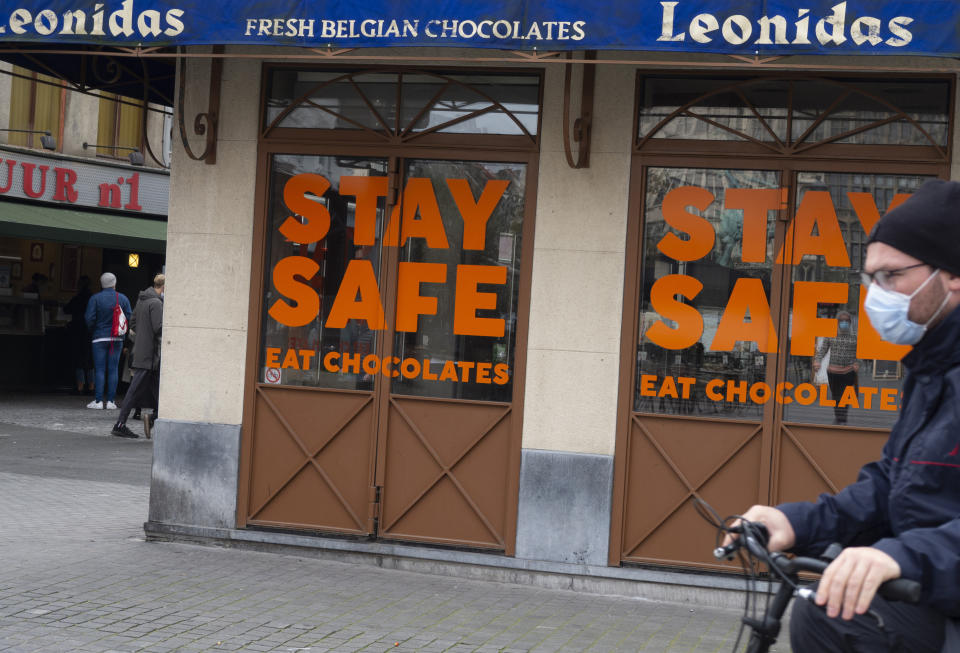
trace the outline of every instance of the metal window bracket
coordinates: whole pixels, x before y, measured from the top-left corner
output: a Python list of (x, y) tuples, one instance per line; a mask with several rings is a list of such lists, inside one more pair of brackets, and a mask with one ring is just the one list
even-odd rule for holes
[[(570, 118), (571, 106), (571, 87), (572, 69), (574, 65), (572, 61), (573, 53), (568, 51), (567, 59), (572, 60), (564, 64), (565, 68), (563, 108), (563, 138), (564, 150), (567, 162), (570, 167), (575, 169), (588, 168), (591, 142), (595, 78), (596, 66), (592, 64), (583, 66), (581, 85), (580, 116), (573, 122), (571, 130)], [(584, 53), (584, 60), (596, 60), (596, 51), (587, 49)], [(576, 161), (574, 161), (571, 144), (571, 131), (573, 140), (579, 144)]]
[[(221, 80), (222, 76), (223, 60), (222, 56), (213, 56), (211, 60), (209, 97), (208, 102), (208, 111), (195, 115), (193, 131), (196, 135), (205, 136), (205, 146), (203, 151), (200, 155), (196, 155), (191, 148), (187, 137), (184, 116), (186, 61), (185, 57), (180, 58), (177, 109), (178, 125), (184, 149), (190, 158), (211, 165), (216, 164), (217, 138), (220, 109)], [(224, 46), (213, 46), (213, 55), (223, 55)]]

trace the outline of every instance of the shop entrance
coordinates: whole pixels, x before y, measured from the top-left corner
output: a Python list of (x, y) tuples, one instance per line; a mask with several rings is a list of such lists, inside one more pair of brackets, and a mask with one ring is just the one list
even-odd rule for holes
[(948, 175), (951, 80), (718, 79), (641, 78), (641, 108), (635, 157), (628, 261), (611, 562), (717, 567), (704, 544), (710, 534), (694, 511), (690, 498), (701, 497), (727, 516), (754, 504), (813, 499), (821, 492), (835, 492), (854, 480), (860, 465), (877, 458), (897, 413), (904, 348), (881, 341), (861, 308), (866, 289), (859, 285), (867, 235), (879, 216), (908, 197), (928, 178)]
[[(530, 260), (540, 78), (527, 75), (485, 76), (478, 85), (466, 77), (394, 71), (342, 73), (279, 69), (268, 72), (267, 130), (261, 146), (262, 211), (254, 259), (255, 329), (251, 332), (239, 522), (250, 527), (294, 529), (435, 543), (512, 552), (519, 467), (522, 382)], [(285, 93), (294, 100), (278, 110)]]

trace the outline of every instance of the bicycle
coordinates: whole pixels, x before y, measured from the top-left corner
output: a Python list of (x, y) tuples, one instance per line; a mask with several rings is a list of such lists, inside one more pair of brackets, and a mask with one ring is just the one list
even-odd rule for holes
[[(732, 651), (738, 651), (745, 627), (751, 630), (745, 653), (767, 653), (779, 636), (782, 618), (791, 600), (795, 597), (812, 602), (817, 594), (813, 589), (801, 585), (799, 574), (806, 571), (821, 574), (844, 548), (838, 543), (831, 544), (819, 558), (795, 557), (767, 550), (768, 532), (763, 523), (747, 521), (736, 515), (723, 519), (705, 502), (697, 498), (694, 505), (700, 515), (717, 528), (717, 540), (713, 555), (719, 560), (732, 560), (739, 557), (747, 584), (746, 601), (740, 629)], [(877, 593), (887, 599), (915, 603), (919, 601), (922, 587), (917, 581), (899, 578), (882, 583)], [(758, 617), (756, 600), (760, 592), (756, 585), (761, 575), (757, 563), (764, 563), (769, 571), (763, 615)], [(736, 534), (737, 538), (724, 547), (720, 544), (725, 534)], [(871, 610), (869, 614), (877, 620), (879, 629), (885, 628), (881, 616)], [(775, 577), (780, 583), (776, 593), (771, 592)]]

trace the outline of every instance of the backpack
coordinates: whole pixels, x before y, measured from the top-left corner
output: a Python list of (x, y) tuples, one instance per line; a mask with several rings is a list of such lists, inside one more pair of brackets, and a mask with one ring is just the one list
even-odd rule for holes
[(128, 322), (123, 310), (119, 304), (119, 293), (116, 293), (116, 304), (113, 311), (113, 316), (111, 332), (111, 337), (122, 338), (128, 333)]

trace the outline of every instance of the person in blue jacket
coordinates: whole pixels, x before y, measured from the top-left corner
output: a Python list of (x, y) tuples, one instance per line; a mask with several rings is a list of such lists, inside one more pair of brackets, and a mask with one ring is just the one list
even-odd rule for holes
[(115, 307), (119, 305), (128, 321), (131, 315), (131, 307), (127, 297), (116, 291), (116, 276), (108, 271), (99, 277), (102, 290), (90, 297), (85, 312), (85, 321), (91, 333), (94, 366), (95, 398), (86, 407), (94, 409), (115, 409), (119, 407), (113, 402), (118, 382), (118, 364), (125, 336), (112, 336)]
[[(885, 341), (915, 346), (902, 362), (907, 370), (903, 385), (900, 413), (879, 460), (863, 467), (856, 482), (834, 495), (821, 495), (817, 501), (751, 507), (743, 518), (766, 523), (770, 533), (769, 549), (817, 556), (835, 541), (847, 547), (829, 566), (820, 581), (814, 602), (796, 600), (791, 619), (791, 645), (795, 653), (826, 652), (874, 653), (888, 651), (922, 652), (959, 651), (960, 585), (960, 261), (960, 183), (935, 180), (925, 183), (910, 199), (881, 218), (870, 233), (863, 276), (869, 287), (864, 307), (873, 326)], [(924, 590), (918, 606), (888, 601), (874, 595), (881, 583), (901, 576), (920, 582)]]

